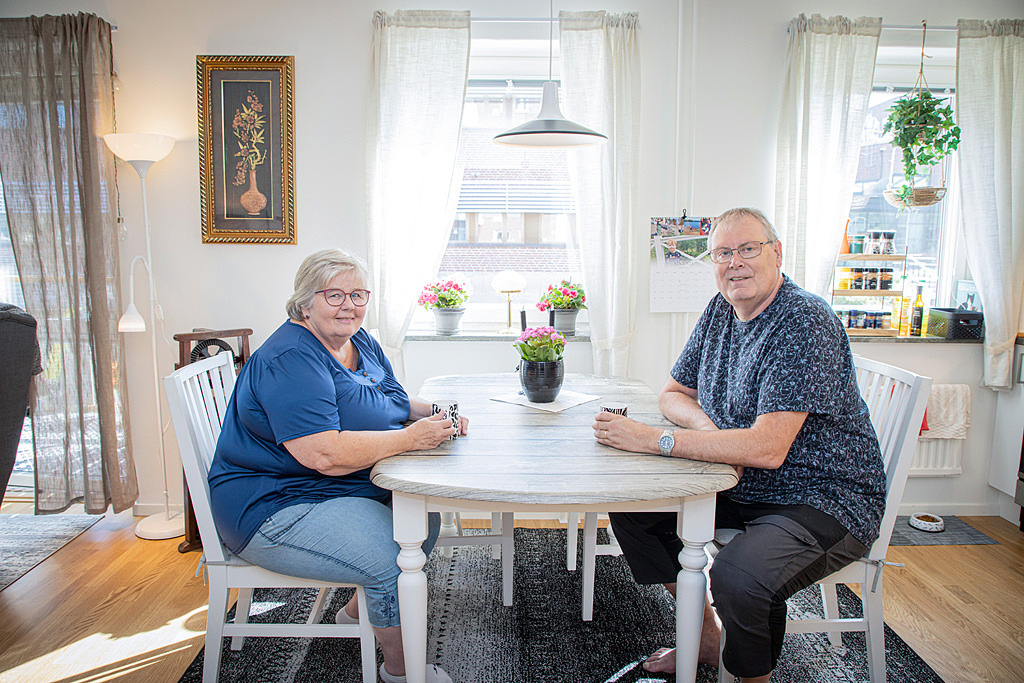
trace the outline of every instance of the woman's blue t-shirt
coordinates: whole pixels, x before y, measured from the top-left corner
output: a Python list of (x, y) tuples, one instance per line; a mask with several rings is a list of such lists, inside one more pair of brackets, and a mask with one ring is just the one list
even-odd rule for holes
[(397, 380), (379, 344), (362, 329), (350, 338), (359, 354), (358, 367), (351, 371), (338, 362), (308, 329), (287, 320), (253, 353), (240, 372), (226, 413), (209, 475), (213, 516), (222, 538), (230, 551), (240, 552), (266, 519), (277, 511), (296, 504), (349, 496), (388, 500), (391, 493), (370, 483), (369, 468), (341, 476), (327, 476), (301, 465), (282, 444), (296, 438), (326, 431), (368, 431), (400, 429), (410, 414), (410, 398)]

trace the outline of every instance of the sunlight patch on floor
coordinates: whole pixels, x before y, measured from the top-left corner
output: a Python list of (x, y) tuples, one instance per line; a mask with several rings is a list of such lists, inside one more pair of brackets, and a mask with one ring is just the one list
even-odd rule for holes
[(196, 639), (203, 640), (205, 633), (188, 627), (189, 620), (197, 620), (205, 628), (205, 605), (153, 630), (119, 637), (106, 633), (96, 633), (6, 671), (0, 672), (0, 683), (29, 681), (41, 671), (52, 671), (53, 680), (59, 680), (63, 683), (98, 683), (125, 677), (133, 672), (142, 670), (163, 657), (191, 646)]

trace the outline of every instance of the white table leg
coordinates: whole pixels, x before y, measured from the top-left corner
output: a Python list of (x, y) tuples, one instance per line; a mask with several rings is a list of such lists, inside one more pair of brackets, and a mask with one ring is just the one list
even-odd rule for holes
[[(441, 524), (439, 537), (450, 537), (458, 535), (458, 531), (455, 522), (455, 512), (441, 512)], [(442, 546), (442, 552), (443, 556), (450, 559), (453, 555), (453, 546)]]
[(707, 587), (706, 579), (703, 570), (708, 561), (703, 546), (713, 538), (714, 530), (715, 497), (713, 493), (684, 499), (680, 510), (678, 532), (685, 545), (679, 556), (681, 567), (677, 580), (676, 609), (676, 683), (693, 683), (696, 678), (703, 612)]
[(427, 604), (427, 579), (422, 570), (426, 560), (421, 546), (427, 535), (427, 520), (426, 499), (422, 497), (395, 492), (393, 498), (393, 515), (394, 537), (401, 549), (396, 562), (402, 571), (398, 579), (399, 607), (401, 622), (407, 681), (411, 683), (424, 683), (426, 670)]
[(577, 554), (578, 534), (579, 512), (570, 512), (565, 515), (567, 522), (567, 558), (566, 563), (568, 571), (575, 571), (577, 567)]
[(582, 621), (591, 621), (593, 614), (594, 588), (596, 569), (596, 542), (597, 512), (586, 512), (584, 516), (583, 574), (582, 593)]

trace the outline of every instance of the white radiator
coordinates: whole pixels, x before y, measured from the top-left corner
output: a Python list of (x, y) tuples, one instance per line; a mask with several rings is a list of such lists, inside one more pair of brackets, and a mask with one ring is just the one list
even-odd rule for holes
[(962, 472), (962, 459), (967, 430), (970, 424), (970, 389), (968, 385), (941, 384), (932, 386), (926, 413), (929, 430), (922, 431), (908, 476), (928, 476), (932, 477), (959, 476)]
[(921, 476), (939, 477), (944, 476), (959, 476), (962, 472), (962, 459), (964, 439), (936, 439), (934, 440), (919, 440), (909, 473), (910, 477)]

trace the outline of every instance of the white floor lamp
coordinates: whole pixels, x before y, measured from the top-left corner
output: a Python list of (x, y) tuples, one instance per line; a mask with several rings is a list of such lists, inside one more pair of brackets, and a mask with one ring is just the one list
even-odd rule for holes
[(147, 270), (150, 299), (150, 331), (153, 371), (154, 397), (156, 402), (157, 420), (158, 450), (163, 478), (164, 511), (146, 517), (136, 526), (135, 533), (140, 538), (154, 540), (173, 538), (184, 535), (184, 517), (181, 511), (171, 512), (163, 437), (163, 418), (159, 384), (160, 377), (157, 352), (157, 300), (152, 265), (150, 229), (145, 179), (149, 168), (169, 154), (175, 141), (172, 137), (155, 134), (109, 134), (104, 136), (105, 143), (117, 157), (129, 163), (140, 176), (146, 241), (146, 256), (135, 256), (130, 267), (131, 286), (129, 305), (118, 324), (118, 331), (123, 333), (146, 332), (146, 323), (134, 305), (134, 269), (137, 262), (142, 261)]

